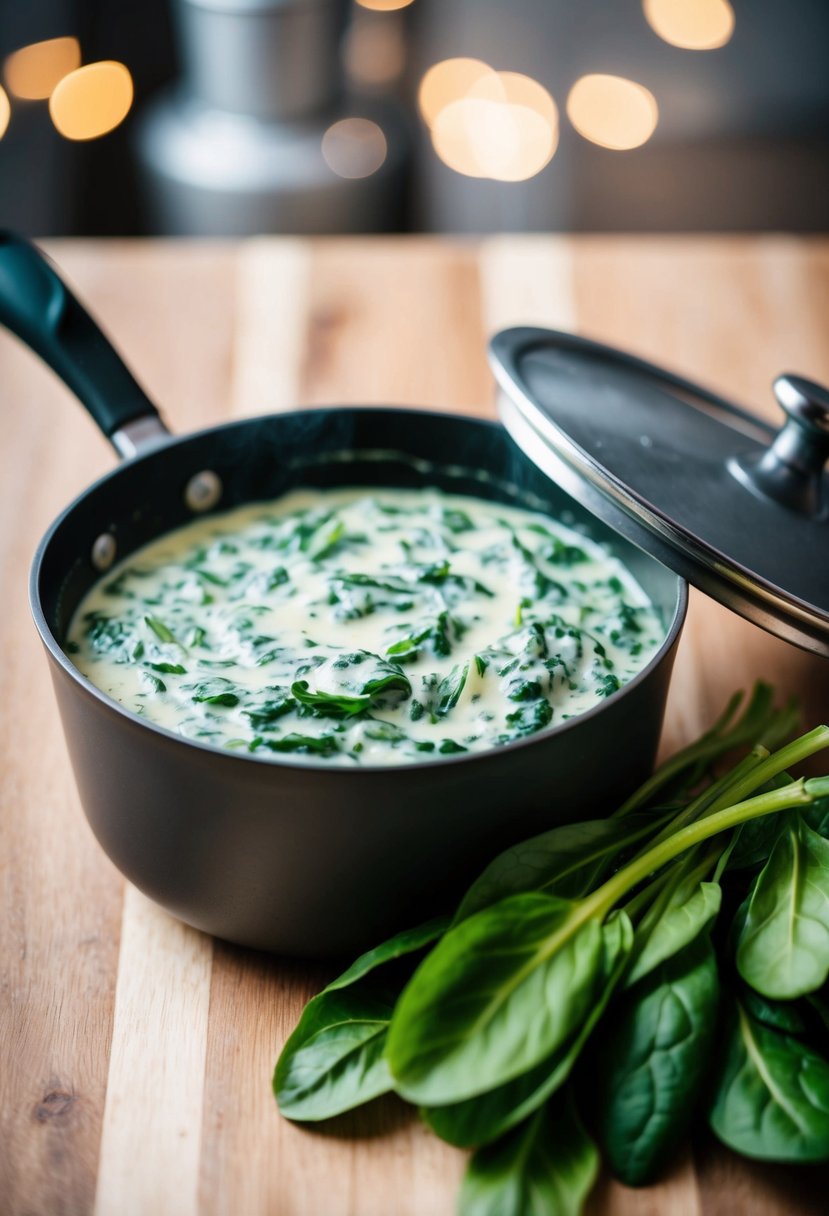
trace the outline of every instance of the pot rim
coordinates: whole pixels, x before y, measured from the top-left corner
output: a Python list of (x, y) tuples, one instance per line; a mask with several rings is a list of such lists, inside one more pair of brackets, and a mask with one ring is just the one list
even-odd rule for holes
[[(209, 754), (230, 763), (256, 764), (277, 772), (284, 769), (327, 773), (339, 780), (352, 772), (364, 779), (368, 773), (387, 775), (434, 767), (462, 765), (536, 746), (547, 740), (578, 728), (579, 724), (600, 715), (611, 698), (605, 699), (586, 711), (528, 737), (501, 746), (409, 762), (348, 767), (340, 764), (332, 765), (320, 760), (232, 751), (178, 734), (168, 728), (141, 717), (96, 686), (72, 663), (48, 623), (41, 604), (40, 585), (44, 558), (57, 532), (80, 504), (100, 487), (120, 475), (124, 470), (154, 458), (160, 451), (183, 446), (194, 440), (219, 434), (252, 422), (265, 422), (300, 415), (320, 415), (341, 409), (372, 413), (387, 412), (444, 417), (453, 421), (498, 429), (508, 439), (510, 435), (501, 422), (438, 409), (421, 409), (404, 406), (344, 406), (303, 408), (233, 420), (181, 435), (174, 435), (160, 447), (155, 447), (112, 469), (86, 487), (55, 518), (42, 537), (33, 557), (29, 578), (29, 605), (36, 628), (50, 657), (73, 681), (81, 691), (134, 726), (149, 730), (168, 742)], [(645, 557), (671, 572), (677, 583), (676, 606), (662, 642), (648, 664), (610, 696), (614, 699), (624, 696), (645, 680), (672, 651), (686, 619), (689, 596), (687, 580), (643, 550)], [(597, 519), (604, 529), (610, 526)]]

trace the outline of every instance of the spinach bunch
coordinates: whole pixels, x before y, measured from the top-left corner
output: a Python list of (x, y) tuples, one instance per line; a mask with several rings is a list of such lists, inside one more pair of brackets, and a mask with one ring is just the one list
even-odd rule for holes
[[(793, 728), (794, 707), (775, 709), (770, 688), (759, 684), (741, 716), (735, 697), (709, 732), (669, 760), (610, 818), (559, 827), (504, 851), (464, 895), (454, 915), (398, 935), (363, 956), (309, 1004), (278, 1060), (273, 1087), (282, 1113), (293, 1120), (319, 1122), (391, 1091), (418, 1107), (425, 1122), (445, 1141), (474, 1150), (459, 1197), (460, 1216), (525, 1216), (528, 1212), (580, 1214), (602, 1159), (617, 1178), (631, 1185), (647, 1184), (665, 1170), (701, 1112), (721, 1141), (748, 1157), (791, 1162), (829, 1161), (829, 838), (829, 778), (794, 780), (788, 772), (829, 744), (829, 727), (822, 726), (780, 747)], [(749, 751), (717, 777), (714, 762), (739, 748)]]

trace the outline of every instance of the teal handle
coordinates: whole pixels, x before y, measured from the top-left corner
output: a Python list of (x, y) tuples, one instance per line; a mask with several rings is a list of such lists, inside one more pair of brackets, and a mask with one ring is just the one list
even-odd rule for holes
[(137, 382), (105, 335), (63, 282), (53, 265), (33, 244), (9, 232), (0, 230), (0, 323), (16, 335), (48, 364), (76, 395), (106, 436), (111, 437), (128, 423), (147, 417), (160, 418), (157, 409)]

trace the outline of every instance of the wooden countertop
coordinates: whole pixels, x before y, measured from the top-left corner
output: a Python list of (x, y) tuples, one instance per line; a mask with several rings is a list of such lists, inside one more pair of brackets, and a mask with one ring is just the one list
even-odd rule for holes
[[(58, 510), (113, 464), (111, 451), (61, 385), (9, 336), (0, 333), (0, 556), (3, 591), (0, 716), (2, 915), (0, 919), (0, 1212), (19, 1216), (449, 1216), (465, 1158), (404, 1117), (393, 1100), (340, 1122), (337, 1133), (311, 1134), (280, 1119), (268, 1088), (274, 1060), (303, 1003), (327, 978), (325, 970), (245, 952), (212, 940), (175, 922), (124, 883), (92, 838), (78, 803), (42, 656), (26, 604), (27, 569), (37, 540)], [(483, 351), (487, 334), (506, 324), (537, 323), (584, 332), (671, 366), (776, 418), (769, 382), (784, 369), (829, 382), (829, 242), (786, 238), (530, 237), (471, 243), (420, 239), (336, 240), (264, 239), (245, 243), (49, 242), (49, 247), (178, 431), (299, 404), (398, 403), (493, 415), (493, 390)], [(671, 750), (709, 723), (729, 692), (761, 676), (802, 697), (807, 725), (829, 713), (829, 668), (694, 594), (672, 688), (663, 746)], [(799, 1216), (826, 1211), (827, 1170), (751, 1167), (703, 1138), (660, 1186), (638, 1193), (603, 1180), (590, 1200), (589, 1216)]]

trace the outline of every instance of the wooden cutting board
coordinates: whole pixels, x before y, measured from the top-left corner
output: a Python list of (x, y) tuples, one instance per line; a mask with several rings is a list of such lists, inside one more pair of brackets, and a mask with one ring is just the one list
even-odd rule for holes
[[(464, 1161), (388, 1100), (319, 1134), (300, 1130), (279, 1119), (269, 1088), (273, 1063), (305, 1000), (329, 978), (327, 969), (261, 956), (212, 941), (172, 920), (125, 883), (99, 850), (80, 811), (40, 650), (26, 605), (26, 572), (37, 540), (57, 511), (113, 464), (112, 454), (62, 386), (7, 335), (0, 334), (2, 417), (0, 516), (2, 579), (0, 715), (2, 915), (0, 919), (0, 1213), (20, 1216), (449, 1216)], [(409, 404), (493, 416), (493, 393), (484, 353), (486, 335), (505, 324), (538, 323), (573, 329), (630, 349), (710, 384), (775, 419), (769, 382), (782, 369), (829, 381), (829, 242), (782, 238), (531, 237), (464, 243), (422, 239), (324, 240), (264, 239), (243, 244), (54, 242), (49, 247), (179, 431), (249, 414), (340, 402)], [(809, 726), (829, 717), (829, 666), (771, 638), (695, 594), (676, 665), (663, 746), (672, 750), (709, 724), (731, 691), (761, 676), (801, 697)], [(589, 1203), (590, 1216), (799, 1216), (827, 1212), (827, 1170), (750, 1167), (702, 1137), (660, 1186), (636, 1192), (602, 1180)]]

